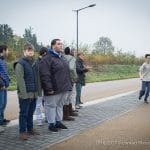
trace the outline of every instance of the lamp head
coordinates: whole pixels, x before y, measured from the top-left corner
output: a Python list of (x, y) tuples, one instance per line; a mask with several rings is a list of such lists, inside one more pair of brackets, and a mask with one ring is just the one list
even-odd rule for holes
[(96, 6), (96, 4), (92, 4), (87, 7), (92, 7)]

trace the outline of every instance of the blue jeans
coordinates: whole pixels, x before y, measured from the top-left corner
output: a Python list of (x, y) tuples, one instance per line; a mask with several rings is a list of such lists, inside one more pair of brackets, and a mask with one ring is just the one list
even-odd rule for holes
[(145, 100), (146, 102), (149, 95), (150, 89), (150, 81), (142, 81), (142, 87), (141, 88), (139, 97), (142, 98), (142, 96), (146, 95), (145, 96), (144, 100)]
[(7, 103), (7, 90), (0, 90), (0, 125), (4, 124), (3, 123), (4, 117), (4, 113)]
[(26, 132), (27, 131), (31, 131), (33, 128), (33, 116), (36, 106), (36, 99), (19, 99), (19, 105), (20, 109), (19, 116), (19, 132), (22, 133)]
[(76, 83), (76, 105), (80, 104), (81, 102), (81, 94), (82, 84), (78, 83)]

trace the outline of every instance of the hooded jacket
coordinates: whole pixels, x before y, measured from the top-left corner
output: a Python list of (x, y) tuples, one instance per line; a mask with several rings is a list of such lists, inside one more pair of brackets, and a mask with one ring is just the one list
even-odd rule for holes
[(42, 86), (44, 93), (45, 97), (46, 96), (52, 95), (48, 93), (54, 90), (54, 95), (57, 94), (68, 91), (71, 91), (72, 89), (71, 79), (70, 74), (69, 66), (67, 60), (60, 54), (51, 49), (49, 49), (49, 53), (40, 61), (39, 67), (40, 75)]

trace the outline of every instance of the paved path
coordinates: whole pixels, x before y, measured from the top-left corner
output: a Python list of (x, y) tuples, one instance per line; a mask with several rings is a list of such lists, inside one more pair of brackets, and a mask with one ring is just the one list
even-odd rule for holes
[(150, 129), (149, 124), (150, 126), (150, 104), (147, 104), (143, 103), (137, 107), (133, 110), (118, 117), (107, 121), (95, 127), (85, 131), (71, 138), (66, 140), (63, 142), (51, 146), (46, 150), (99, 150), (150, 150)]
[[(135, 90), (138, 90), (140, 86), (140, 80), (136, 78), (134, 79), (118, 80), (114, 81), (100, 82), (94, 83), (90, 83), (86, 85), (83, 89), (82, 96), (82, 101), (85, 102), (90, 101), (101, 98), (112, 96), (118, 94), (127, 92)], [(5, 113), (7, 118), (9, 119), (13, 119), (18, 118), (18, 111), (19, 113), (18, 106), (18, 100), (17, 96), (16, 91), (12, 92), (9, 92), (8, 95), (8, 104), (6, 109), (6, 113)]]
[(28, 149), (37, 150), (42, 150), (46, 149), (49, 145), (52, 145), (78, 134), (90, 128), (96, 127), (98, 125), (108, 120), (118, 116), (134, 108), (143, 102), (137, 100), (137, 93), (134, 93), (127, 96), (118, 97), (111, 100), (100, 103), (94, 104), (96, 105), (91, 105), (87, 106), (80, 110), (80, 115), (76, 119), (76, 121), (72, 122), (64, 122), (68, 127), (70, 129), (66, 130), (62, 130), (58, 133), (53, 133), (49, 132), (47, 128), (47, 124), (43, 124), (45, 125), (41, 127), (36, 127), (39, 131), (41, 134), (38, 136), (31, 137), (28, 141), (23, 142), (19, 140), (18, 135), (18, 126), (8, 127), (6, 128), (5, 132), (0, 134), (0, 150), (30, 150)]

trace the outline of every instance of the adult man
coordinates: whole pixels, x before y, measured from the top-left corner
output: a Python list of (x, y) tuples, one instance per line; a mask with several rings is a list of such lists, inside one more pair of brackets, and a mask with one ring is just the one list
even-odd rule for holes
[(69, 49), (71, 48), (67, 47), (64, 49), (65, 57), (67, 60), (69, 64), (71, 79), (71, 81), (73, 86), (72, 91), (70, 91), (68, 92), (68, 96), (65, 102), (64, 109), (64, 117), (63, 119), (67, 121), (72, 121), (75, 119), (69, 116), (77, 116), (79, 115), (75, 112), (75, 107), (76, 95), (76, 91), (75, 84), (77, 80), (76, 65), (76, 60), (74, 56), (74, 54), (75, 50), (73, 49)]
[(79, 109), (81, 108), (80, 104), (82, 104), (81, 99), (81, 90), (83, 85), (84, 87), (85, 83), (85, 73), (89, 71), (90, 67), (86, 66), (85, 67), (84, 60), (84, 55), (82, 52), (77, 54), (76, 67), (77, 74), (78, 76), (76, 86), (76, 94), (77, 92), (76, 97), (76, 108)]
[(8, 49), (6, 45), (1, 45), (0, 48), (0, 131), (3, 131), (2, 126), (5, 125), (11, 121), (4, 118), (4, 113), (7, 103), (7, 89), (9, 85), (10, 79), (8, 74), (7, 67), (5, 60), (7, 58), (8, 54)]
[(64, 101), (66, 100), (67, 94), (68, 91), (72, 90), (71, 80), (70, 75), (69, 66), (66, 60), (62, 55), (62, 44), (60, 40), (61, 39), (53, 39), (51, 43), (51, 49), (49, 49), (49, 53), (41, 60), (40, 65), (40, 75), (42, 84), (43, 92), (44, 90), (45, 109), (46, 117), (49, 124), (49, 130), (53, 132), (58, 132), (58, 129), (67, 129), (67, 127), (62, 123), (63, 113), (63, 109)]

